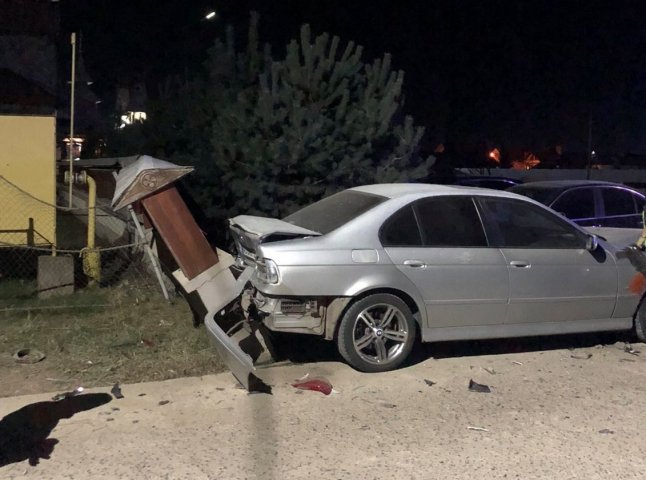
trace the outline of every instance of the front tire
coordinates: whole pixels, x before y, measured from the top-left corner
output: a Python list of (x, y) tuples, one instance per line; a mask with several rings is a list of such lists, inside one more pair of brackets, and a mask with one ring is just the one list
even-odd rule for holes
[(417, 324), (407, 304), (400, 298), (391, 294), (372, 294), (353, 303), (343, 316), (340, 323), (337, 338), (337, 347), (342, 357), (355, 369), (364, 372), (382, 372), (395, 369), (407, 358), (411, 351), (415, 340)]

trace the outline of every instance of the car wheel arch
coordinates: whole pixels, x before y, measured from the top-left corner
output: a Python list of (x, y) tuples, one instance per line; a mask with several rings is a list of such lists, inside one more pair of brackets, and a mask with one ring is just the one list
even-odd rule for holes
[(337, 338), (340, 322), (340, 320), (351, 306), (358, 301), (366, 297), (377, 294), (389, 294), (397, 297), (406, 303), (417, 322), (419, 328), (417, 329), (418, 335), (422, 328), (425, 317), (424, 305), (420, 306), (410, 294), (398, 289), (390, 287), (379, 287), (365, 290), (354, 296), (346, 303), (344, 307), (334, 319), (326, 319), (326, 332), (325, 339), (332, 340)]

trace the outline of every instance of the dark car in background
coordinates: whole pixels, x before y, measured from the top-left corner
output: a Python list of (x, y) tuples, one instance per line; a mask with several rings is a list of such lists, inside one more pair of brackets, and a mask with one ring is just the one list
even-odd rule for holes
[(623, 228), (639, 228), (643, 227), (641, 213), (646, 203), (646, 197), (641, 193), (622, 184), (600, 181), (578, 180), (560, 180), (556, 181), (546, 181), (530, 182), (510, 188), (511, 192), (526, 196), (548, 206), (573, 221), (582, 226), (616, 227)]
[(522, 183), (520, 180), (498, 176), (481, 175), (479, 176), (460, 173), (444, 175), (432, 175), (416, 180), (416, 183), (441, 184), (444, 185), (458, 185), (492, 189), (499, 190), (506, 190)]

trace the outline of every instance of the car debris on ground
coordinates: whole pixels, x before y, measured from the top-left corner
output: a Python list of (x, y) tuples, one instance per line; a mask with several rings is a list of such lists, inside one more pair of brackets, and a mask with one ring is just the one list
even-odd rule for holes
[(326, 379), (321, 377), (315, 378), (308, 378), (309, 374), (293, 383), (292, 382), (292, 386), (298, 389), (303, 390), (319, 391), (325, 395), (330, 395), (333, 390), (331, 383)]
[(625, 343), (624, 348), (624, 352), (637, 356), (639, 356), (640, 352), (639, 350), (635, 350), (630, 343)]
[(112, 395), (117, 399), (121, 399), (124, 398), (119, 383), (115, 383), (112, 388), (111, 391)]
[(67, 392), (60, 393), (52, 397), (52, 401), (59, 401), (65, 399), (63, 398), (68, 398), (73, 397), (79, 395), (84, 392), (84, 387), (80, 386), (75, 389), (71, 391)]
[(484, 393), (491, 393), (491, 390), (489, 386), (484, 384), (480, 384), (470, 379), (468, 387), (468, 390), (473, 392)]

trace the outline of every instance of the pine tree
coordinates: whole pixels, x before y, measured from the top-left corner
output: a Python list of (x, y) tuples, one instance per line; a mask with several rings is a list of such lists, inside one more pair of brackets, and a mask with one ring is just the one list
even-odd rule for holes
[(211, 218), (221, 220), (237, 214), (256, 214), (280, 217), (335, 191), (361, 184), (408, 181), (426, 175), (433, 159), (419, 159), (418, 148), (424, 129), (415, 125), (411, 117), (402, 115), (404, 72), (392, 70), (390, 54), (366, 64), (362, 59), (363, 48), (352, 41), (343, 46), (340, 39), (324, 33), (313, 38), (308, 24), (301, 27), (299, 39), (288, 43), (284, 57), (276, 61), (267, 45), (260, 46), (258, 36), (258, 15), (252, 13), (245, 49), (236, 48), (233, 29), (228, 28), (224, 39), (218, 40), (209, 52), (205, 76), (174, 87), (174, 100), (160, 102), (149, 120), (147, 136), (149, 151), (164, 153), (166, 158), (195, 165), (197, 170), (187, 181), (195, 199)]
[(308, 24), (301, 27), (300, 40), (291, 40), (283, 60), (274, 62), (267, 47), (260, 53), (258, 49), (257, 16), (252, 16), (248, 45), (244, 52), (236, 53), (231, 32), (226, 43), (218, 43), (212, 52), (210, 64), (212, 99), (217, 105), (210, 134), (213, 151), (211, 170), (221, 172), (221, 186), (211, 192), (222, 214), (248, 213), (281, 216), (297, 208), (343, 188), (369, 183), (406, 181), (425, 175), (432, 161), (420, 161), (417, 154), (424, 128), (414, 126), (413, 119), (407, 116), (398, 124), (402, 101), (403, 72), (392, 72), (390, 54), (367, 65), (362, 60), (362, 47), (350, 42), (340, 51), (340, 39), (324, 33), (313, 39)]

